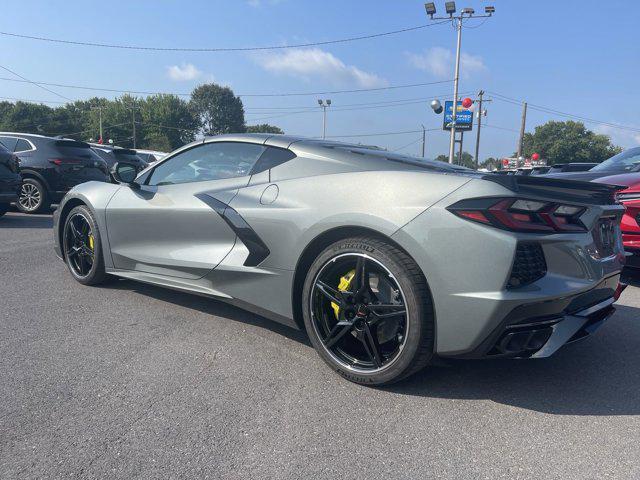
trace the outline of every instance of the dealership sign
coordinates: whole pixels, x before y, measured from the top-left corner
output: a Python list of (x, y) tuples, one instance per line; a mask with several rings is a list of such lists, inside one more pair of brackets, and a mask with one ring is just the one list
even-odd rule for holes
[[(457, 101), (456, 120), (456, 131), (468, 131), (472, 130), (473, 118), (473, 111), (469, 108), (464, 108), (461, 101)], [(453, 119), (452, 109), (453, 103), (452, 101), (445, 101), (443, 130), (451, 130)]]

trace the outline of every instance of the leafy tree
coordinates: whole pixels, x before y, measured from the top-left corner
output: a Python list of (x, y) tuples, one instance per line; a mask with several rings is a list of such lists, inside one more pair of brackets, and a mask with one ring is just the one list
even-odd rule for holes
[(485, 168), (489, 170), (494, 170), (499, 168), (502, 164), (501, 160), (493, 157), (488, 158), (479, 164), (481, 168)]
[[(467, 152), (462, 152), (462, 163), (458, 159), (458, 154), (455, 155), (454, 160), (454, 164), (461, 165), (472, 169), (476, 168), (475, 162), (473, 156)], [(448, 155), (443, 154), (436, 156), (435, 160), (444, 162), (448, 163), (449, 158)]]
[(261, 124), (257, 125), (250, 125), (246, 126), (246, 133), (265, 133), (280, 134), (284, 134), (284, 131), (279, 127), (268, 124)]
[(159, 94), (150, 96), (140, 102), (139, 114), (141, 135), (139, 139), (145, 147), (158, 150), (170, 151), (194, 140), (199, 124), (198, 120), (193, 114), (187, 102), (174, 95)]
[(621, 148), (612, 144), (608, 136), (594, 133), (593, 131), (586, 129), (584, 123), (572, 121), (550, 121), (545, 124), (536, 127), (534, 133), (526, 133), (524, 137), (524, 143), (523, 154), (529, 158), (533, 153), (537, 153), (550, 164), (569, 162), (600, 162), (620, 152)]
[(214, 135), (226, 133), (240, 133), (245, 131), (244, 110), (242, 102), (240, 98), (235, 96), (233, 92), (230, 88), (211, 83), (201, 85), (195, 88), (191, 95), (191, 99), (189, 103), (193, 113), (199, 121), (202, 132), (206, 135)]

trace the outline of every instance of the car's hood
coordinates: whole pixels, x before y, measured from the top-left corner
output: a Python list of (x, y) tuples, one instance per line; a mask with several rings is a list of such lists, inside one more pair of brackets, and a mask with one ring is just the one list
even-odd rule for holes
[(637, 173), (632, 173), (613, 175), (608, 176), (595, 179), (594, 181), (599, 183), (603, 183), (615, 185), (619, 185), (628, 187), (628, 192), (633, 192), (637, 191), (640, 192), (640, 173), (636, 172)]

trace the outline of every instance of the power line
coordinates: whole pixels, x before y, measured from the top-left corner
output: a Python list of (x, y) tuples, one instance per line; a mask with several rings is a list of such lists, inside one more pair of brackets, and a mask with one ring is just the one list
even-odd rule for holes
[[(640, 128), (633, 127), (599, 120), (556, 110), (551, 108), (527, 102), (529, 108), (541, 112), (562, 116), (568, 118), (573, 118), (584, 122), (598, 124), (612, 127), (613, 128), (635, 132), (640, 132)], [(516, 99), (499, 94), (495, 92), (490, 93), (499, 100), (508, 103), (521, 106), (523, 102)]]
[[(238, 94), (237, 97), (273, 97), (306, 96), (329, 95), (352, 93), (380, 91), (409, 88), (434, 85), (453, 82), (453, 79), (439, 81), (397, 85), (392, 85), (381, 87), (341, 90), (314, 92), (294, 92), (272, 93), (258, 93)], [(78, 85), (47, 82), (33, 82), (26, 79), (22, 80), (13, 78), (0, 77), (1, 81), (9, 81), (23, 83), (35, 83), (39, 85), (44, 85), (65, 88), (69, 88), (93, 91), (102, 91), (114, 93), (123, 93), (145, 95), (167, 95), (184, 96), (189, 97), (192, 93), (170, 92), (166, 92), (104, 88), (100, 87), (91, 87)]]
[(404, 149), (417, 143), (422, 141), (422, 137), (419, 137), (419, 138), (409, 143), (398, 148), (391, 150), (394, 152), (396, 152)]
[(69, 101), (73, 101), (72, 100), (42, 85), (38, 82), (32, 81), (12, 70), (4, 66), (0, 65), (0, 68), (18, 77), (23, 81), (37, 86), (42, 89), (59, 97)]
[(198, 47), (194, 48), (182, 47), (168, 47), (146, 46), (102, 43), (83, 41), (77, 41), (29, 35), (0, 31), (0, 35), (12, 37), (52, 43), (80, 46), (146, 51), (194, 52), (240, 52), (255, 51), (278, 50), (319, 46), (351, 42), (377, 38), (415, 31), (427, 28), (436, 25), (448, 23), (448, 19), (444, 21), (372, 34), (356, 36), (330, 40), (286, 45), (242, 47)]
[[(343, 138), (366, 137), (384, 136), (397, 135), (416, 133), (421, 133), (422, 129), (418, 130), (413, 130), (390, 132), (385, 132), (362, 134), (340, 135), (327, 136), (327, 138)], [(441, 128), (433, 128), (431, 129), (427, 129), (424, 131), (439, 131)]]

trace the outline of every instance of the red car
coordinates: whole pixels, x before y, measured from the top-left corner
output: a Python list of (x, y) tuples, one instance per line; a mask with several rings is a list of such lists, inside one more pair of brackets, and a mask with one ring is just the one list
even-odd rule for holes
[(629, 173), (627, 174), (615, 175), (599, 178), (593, 181), (600, 183), (605, 183), (626, 186), (627, 188), (618, 193), (618, 199), (625, 207), (625, 212), (621, 224), (621, 228), (623, 235), (623, 240), (626, 251), (634, 255), (627, 258), (627, 267), (640, 268), (640, 173)]

